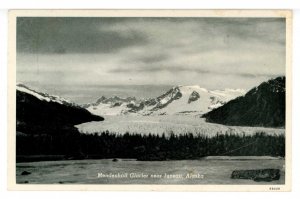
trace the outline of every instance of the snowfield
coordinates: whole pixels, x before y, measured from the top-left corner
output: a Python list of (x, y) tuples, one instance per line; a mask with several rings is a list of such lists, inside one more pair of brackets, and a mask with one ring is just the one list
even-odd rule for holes
[(112, 133), (123, 134), (127, 132), (129, 133), (148, 134), (158, 134), (160, 135), (164, 133), (167, 137), (171, 133), (177, 134), (192, 133), (195, 135), (200, 134), (209, 136), (213, 136), (217, 134), (217, 133), (222, 134), (228, 133), (235, 134), (242, 134), (249, 135), (254, 134), (257, 132), (264, 132), (271, 135), (280, 135), (285, 134), (285, 128), (275, 128), (253, 127), (227, 126), (219, 124), (209, 123), (205, 122), (205, 119), (198, 116), (186, 115), (171, 115), (149, 116), (140, 116), (122, 115), (117, 116), (105, 116), (105, 120), (101, 122), (90, 122), (81, 124), (76, 126), (81, 133), (85, 133), (89, 134), (94, 133), (100, 133), (108, 130), (108, 131)]

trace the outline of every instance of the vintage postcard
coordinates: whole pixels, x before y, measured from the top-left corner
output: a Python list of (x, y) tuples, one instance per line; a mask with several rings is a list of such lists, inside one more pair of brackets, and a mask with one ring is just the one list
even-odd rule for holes
[(292, 12), (287, 10), (10, 10), (9, 15), (9, 79), (8, 186), (10, 190), (121, 190), (144, 191), (291, 191), (291, 46)]

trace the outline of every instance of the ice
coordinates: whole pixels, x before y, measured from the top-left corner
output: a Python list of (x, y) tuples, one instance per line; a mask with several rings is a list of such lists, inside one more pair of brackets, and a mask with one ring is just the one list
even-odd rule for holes
[(248, 127), (234, 126), (227, 126), (218, 124), (210, 123), (205, 122), (205, 119), (198, 116), (184, 115), (172, 115), (150, 116), (137, 116), (121, 115), (119, 116), (106, 116), (104, 121), (98, 122), (90, 122), (81, 124), (76, 126), (80, 132), (84, 133), (88, 133), (103, 132), (107, 130), (114, 133), (122, 134), (127, 132), (132, 133), (147, 134), (151, 133), (160, 135), (164, 133), (167, 135), (171, 133), (178, 134), (186, 133), (201, 134), (209, 136), (213, 136), (217, 134), (226, 133), (244, 134), (247, 135), (255, 134), (257, 132), (265, 132), (266, 134), (277, 135), (285, 134), (285, 129), (281, 128)]

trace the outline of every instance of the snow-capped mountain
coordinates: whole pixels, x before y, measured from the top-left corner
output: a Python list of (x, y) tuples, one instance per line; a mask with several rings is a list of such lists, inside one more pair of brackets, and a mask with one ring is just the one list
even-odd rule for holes
[(174, 87), (162, 95), (158, 97), (144, 100), (137, 100), (134, 98), (127, 98), (123, 99), (118, 97), (109, 98), (101, 97), (96, 103), (86, 106), (87, 110), (94, 114), (99, 115), (118, 115), (127, 114), (150, 115), (162, 115), (185, 114), (192, 114), (194, 115), (203, 114), (211, 110), (221, 106), (225, 103), (239, 96), (243, 95), (246, 91), (239, 89), (234, 89), (216, 90), (210, 91), (197, 85), (192, 86), (178, 86)]
[(102, 96), (102, 97), (98, 99), (95, 103), (82, 105), (85, 108), (92, 113), (96, 115), (120, 115), (125, 114), (131, 110), (130, 106), (135, 104), (139, 102), (134, 97), (122, 98), (116, 96), (109, 98)]
[(19, 82), (16, 86), (16, 90), (22, 92), (26, 93), (35, 97), (41, 100), (49, 102), (55, 102), (61, 104), (69, 105), (74, 106), (79, 106), (74, 103), (61, 97), (53, 95), (50, 95), (46, 93), (38, 92), (20, 83)]

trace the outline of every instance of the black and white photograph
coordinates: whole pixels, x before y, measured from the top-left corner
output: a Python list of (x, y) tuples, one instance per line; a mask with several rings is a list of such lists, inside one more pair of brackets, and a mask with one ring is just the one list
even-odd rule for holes
[(11, 35), (14, 52), (10, 66), (15, 69), (10, 73), (15, 75), (9, 87), (13, 101), (10, 139), (12, 148), (13, 182), (25, 189), (29, 185), (79, 185), (118, 185), (187, 185), (199, 187), (209, 185), (238, 185), (241, 189), (259, 185), (265, 190), (289, 188), (290, 169), (290, 73), (289, 34), (291, 15), (288, 11), (255, 14), (255, 11), (239, 14), (212, 12), (208, 15), (195, 11), (183, 15), (161, 10), (156, 15), (141, 11), (133, 15), (116, 11), (110, 14), (72, 15), (47, 12), (40, 16), (29, 11), (24, 14), (12, 13), (10, 25), (15, 29)]

